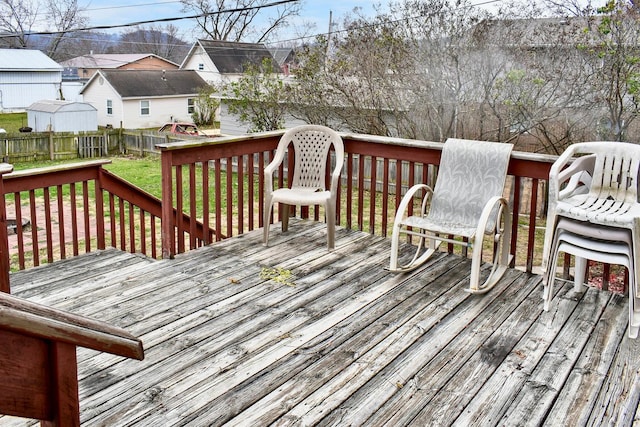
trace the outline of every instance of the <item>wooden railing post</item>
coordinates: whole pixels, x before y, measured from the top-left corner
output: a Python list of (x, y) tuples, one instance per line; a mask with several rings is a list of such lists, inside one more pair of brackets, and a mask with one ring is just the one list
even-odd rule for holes
[(52, 427), (65, 426), (80, 426), (80, 413), (78, 387), (76, 347), (85, 347), (121, 356), (141, 360), (145, 357), (141, 340), (122, 329), (94, 320), (44, 306), (18, 298), (0, 293), (0, 361), (0, 414), (39, 419), (42, 426)]
[(172, 191), (172, 172), (171, 151), (163, 150), (161, 154), (162, 196), (161, 240), (162, 244), (162, 259), (172, 259), (175, 255), (174, 216)]
[(10, 293), (10, 263), (8, 241), (7, 220), (5, 196), (3, 175), (13, 171), (13, 166), (6, 163), (1, 163), (0, 166), (0, 291), (3, 292)]

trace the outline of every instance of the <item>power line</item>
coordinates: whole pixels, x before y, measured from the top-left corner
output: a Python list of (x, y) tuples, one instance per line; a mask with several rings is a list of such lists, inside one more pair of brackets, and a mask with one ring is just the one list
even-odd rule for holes
[(199, 14), (190, 16), (178, 17), (162, 18), (123, 24), (110, 25), (94, 26), (82, 28), (77, 28), (64, 31), (46, 31), (0, 34), (0, 38), (21, 36), (46, 35), (51, 35), (71, 33), (81, 31), (85, 31), (102, 30), (137, 26), (155, 23), (170, 22), (187, 19), (194, 19), (221, 14), (226, 13), (232, 13), (243, 12), (282, 5), (284, 4), (297, 2), (301, 0), (282, 0), (274, 2), (256, 6), (237, 8)]

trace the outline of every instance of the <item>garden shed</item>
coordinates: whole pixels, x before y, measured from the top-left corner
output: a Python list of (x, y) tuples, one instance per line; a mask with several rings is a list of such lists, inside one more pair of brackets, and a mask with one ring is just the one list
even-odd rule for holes
[(55, 100), (41, 100), (30, 105), (27, 109), (28, 126), (35, 132), (44, 132), (46, 131), (65, 132), (95, 131), (98, 127), (97, 120), (97, 109), (89, 103)]

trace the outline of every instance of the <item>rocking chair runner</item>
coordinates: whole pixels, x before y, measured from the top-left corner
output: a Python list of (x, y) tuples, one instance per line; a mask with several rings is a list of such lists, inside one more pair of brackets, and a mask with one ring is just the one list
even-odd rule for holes
[[(507, 200), (502, 197), (508, 164), (513, 146), (511, 144), (457, 139), (448, 139), (444, 145), (436, 183), (433, 190), (425, 184), (416, 184), (407, 191), (398, 208), (393, 227), (390, 263), (390, 270), (398, 272), (411, 271), (426, 262), (436, 251), (441, 242), (454, 243), (473, 248), (469, 293), (485, 293), (495, 285), (507, 269), (510, 260), (509, 249), (511, 230), (511, 216)], [(484, 236), (491, 235), (495, 251), (492, 270), (484, 282), (480, 284), (480, 271)], [(407, 265), (399, 265), (399, 243), (401, 233), (419, 237), (415, 254)], [(421, 211), (416, 215), (407, 215), (414, 199), (420, 191), (424, 191)], [(449, 239), (449, 234), (467, 239), (461, 240)]]
[[(272, 209), (275, 203), (281, 203), (282, 209), (280, 213), (282, 221), (282, 231), (288, 231), (289, 205), (300, 206), (324, 205), (327, 225), (327, 245), (329, 250), (334, 249), (336, 216), (336, 204), (339, 180), (344, 161), (344, 150), (342, 138), (332, 129), (317, 125), (303, 125), (288, 130), (280, 139), (274, 158), (264, 171), (264, 229), (263, 242), (267, 246), (269, 237), (269, 227)], [(293, 176), (290, 188), (273, 189), (273, 174), (279, 168), (283, 161), (290, 145), (293, 145), (295, 161)], [(327, 176), (326, 169), (332, 146), (335, 154), (335, 165), (332, 169), (328, 189), (326, 184)]]

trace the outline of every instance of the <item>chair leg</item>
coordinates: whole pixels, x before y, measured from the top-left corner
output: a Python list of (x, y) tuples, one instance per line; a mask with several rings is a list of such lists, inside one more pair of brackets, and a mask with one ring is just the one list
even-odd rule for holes
[(325, 209), (326, 213), (327, 231), (327, 244), (328, 250), (333, 250), (335, 246), (335, 238), (336, 216), (336, 208), (335, 204), (333, 204), (330, 200), (327, 204)]
[(586, 258), (575, 256), (574, 279), (574, 291), (579, 292), (583, 290), (585, 281), (588, 261)]
[(630, 338), (637, 339), (640, 328), (640, 311), (638, 311), (636, 298), (630, 293), (629, 300), (629, 325), (628, 334)]
[(287, 204), (280, 203), (279, 206), (281, 210), (280, 214), (281, 218), (281, 228), (283, 232), (289, 231), (288, 230), (289, 218), (290, 206)]
[(556, 275), (555, 272), (557, 267), (558, 251), (557, 249), (558, 245), (555, 241), (553, 247), (549, 254), (551, 259), (547, 264), (548, 274), (546, 275), (547, 279), (544, 284), (543, 297), (544, 301), (543, 308), (544, 311), (549, 311), (550, 304), (553, 297), (553, 289)]
[(265, 199), (263, 219), (263, 245), (266, 246), (268, 245), (269, 233), (271, 215), (272, 207), (272, 202), (270, 197), (266, 197)]

